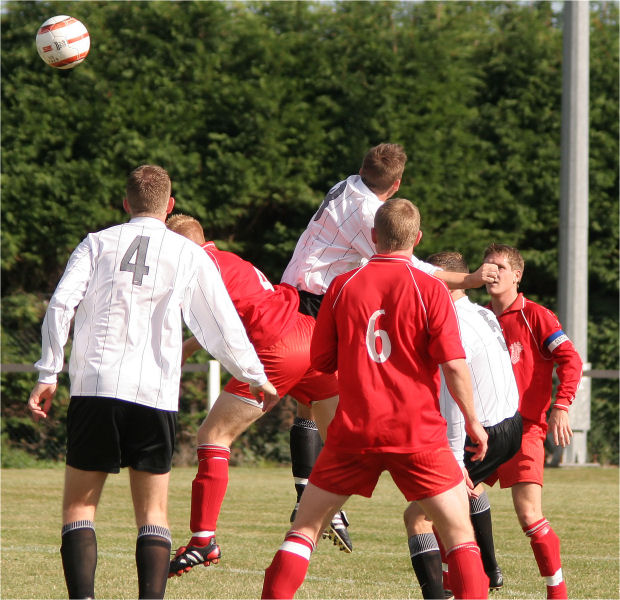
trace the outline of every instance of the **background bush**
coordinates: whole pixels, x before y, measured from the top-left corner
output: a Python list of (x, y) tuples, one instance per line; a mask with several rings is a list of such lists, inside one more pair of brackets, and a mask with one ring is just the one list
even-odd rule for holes
[[(72, 250), (86, 234), (125, 219), (121, 206), (126, 176), (138, 163), (159, 163), (170, 171), (178, 210), (195, 216), (221, 248), (238, 252), (278, 282), (301, 232), (331, 184), (356, 171), (367, 148), (384, 140), (402, 143), (410, 157), (400, 191), (422, 209), (424, 237), (418, 253), (421, 257), (440, 250), (459, 249), (475, 267), (489, 241), (518, 245), (527, 260), (523, 288), (531, 298), (556, 310), (558, 261), (562, 16), (550, 2), (247, 2), (5, 2), (2, 13), (1, 63), (2, 135), (2, 362), (33, 363), (38, 357), (39, 319)], [(590, 90), (589, 358), (595, 370), (618, 368), (618, 3), (591, 1)], [(36, 427), (26, 419), (24, 404), (34, 375), (2, 375), (3, 445), (55, 459), (59, 452), (47, 447), (47, 437), (61, 437), (67, 386), (59, 394), (54, 420)], [(85, 22), (93, 40), (89, 57), (73, 71), (55, 71), (40, 61), (33, 42), (39, 24), (54, 14), (69, 14)], [(602, 381), (593, 383), (591, 453), (618, 462), (618, 381)], [(199, 379), (183, 381), (180, 447), (187, 444), (204, 413), (204, 390)], [(268, 443), (285, 436), (286, 409), (277, 428), (268, 419), (255, 426), (239, 460), (254, 446), (260, 456)], [(284, 459), (280, 441), (272, 450), (275, 461)], [(473, 300), (484, 301), (484, 291), (472, 293)]]

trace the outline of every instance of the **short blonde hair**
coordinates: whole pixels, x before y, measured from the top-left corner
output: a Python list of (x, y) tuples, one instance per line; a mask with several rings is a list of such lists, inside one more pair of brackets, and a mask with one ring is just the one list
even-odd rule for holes
[(360, 174), (365, 184), (370, 189), (374, 192), (380, 194), (385, 192), (398, 180), (402, 178), (405, 166), (407, 160), (407, 156), (402, 146), (398, 144), (388, 143), (382, 143), (370, 149), (365, 156), (362, 163)]
[(166, 170), (159, 166), (153, 165), (142, 165), (133, 170), (129, 175), (126, 188), (126, 197), (132, 214), (159, 214), (166, 211), (171, 192), (171, 183), (170, 178)]
[(204, 231), (200, 223), (193, 217), (183, 214), (176, 214), (169, 217), (166, 222), (167, 227), (171, 230), (199, 244), (205, 243)]
[(485, 249), (483, 259), (492, 254), (499, 254), (505, 256), (509, 264), (513, 270), (519, 270), (523, 275), (524, 267), (524, 259), (517, 248), (503, 244), (492, 243)]
[(408, 249), (414, 245), (420, 228), (420, 214), (418, 208), (407, 199), (399, 198), (393, 198), (387, 200), (380, 206), (375, 215), (374, 226), (377, 241), (376, 246), (378, 252), (385, 253)]

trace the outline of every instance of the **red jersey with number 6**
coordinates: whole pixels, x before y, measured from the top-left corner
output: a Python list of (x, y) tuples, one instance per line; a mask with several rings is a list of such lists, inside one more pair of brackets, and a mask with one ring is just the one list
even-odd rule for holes
[(256, 349), (270, 347), (295, 327), (298, 319), (299, 296), (297, 289), (287, 284), (272, 285), (265, 275), (251, 264), (234, 253), (219, 250), (211, 240), (201, 245), (218, 267), (226, 288), (245, 327), (248, 337)]
[(328, 288), (320, 309), (311, 346), (312, 367), (325, 372), (338, 371), (340, 398), (336, 414), (329, 427), (326, 445), (344, 452), (383, 452), (410, 453), (447, 445), (446, 423), (439, 411), (438, 396), (439, 381), (438, 364), (465, 357), (460, 337), (455, 309), (446, 286), (439, 280), (416, 269), (406, 257), (382, 255), (374, 255), (366, 265), (337, 277)]

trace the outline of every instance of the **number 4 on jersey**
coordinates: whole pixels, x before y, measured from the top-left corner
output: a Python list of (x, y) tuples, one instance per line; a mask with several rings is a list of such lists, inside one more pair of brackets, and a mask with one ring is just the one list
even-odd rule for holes
[[(143, 277), (149, 273), (149, 268), (146, 264), (146, 258), (148, 246), (150, 238), (147, 236), (136, 236), (122, 258), (120, 268), (121, 271), (133, 272), (133, 284), (138, 286), (142, 285)], [(135, 254), (135, 262), (130, 262)]]

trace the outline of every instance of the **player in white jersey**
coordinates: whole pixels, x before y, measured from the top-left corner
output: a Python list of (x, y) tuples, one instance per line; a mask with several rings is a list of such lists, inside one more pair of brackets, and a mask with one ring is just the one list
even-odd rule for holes
[[(439, 401), (441, 413), (447, 422), (448, 441), (457, 460), (475, 487), (470, 495), (470, 514), (486, 573), (490, 581), (490, 588), (495, 589), (503, 586), (503, 576), (495, 557), (490, 506), (489, 500), (481, 482), (516, 453), (520, 446), (522, 431), (522, 420), (518, 411), (519, 395), (508, 350), (498, 321), (491, 311), (470, 301), (463, 290), (452, 290), (451, 294), (456, 308), (462, 341), (471, 375), (476, 415), (489, 435), (489, 449), (484, 461), (472, 462), (464, 449), (469, 443), (462, 414), (450, 394), (442, 376)], [(442, 562), (439, 546), (430, 524), (417, 504), (411, 503), (404, 515), (413, 567), (425, 598), (443, 598), (443, 587), (448, 585), (447, 581), (442, 583)], [(467, 264), (461, 254), (454, 252), (441, 252), (428, 257), (428, 262), (450, 272), (468, 272)]]
[[(300, 312), (316, 317), (323, 295), (335, 277), (360, 266), (375, 254), (375, 246), (370, 237), (376, 210), (399, 190), (407, 158), (405, 151), (399, 144), (383, 143), (370, 149), (363, 158), (359, 174), (352, 175), (332, 187), (299, 239), (291, 259), (283, 274), (282, 281), (298, 288), (300, 295)], [(291, 454), (293, 474), (296, 480), (298, 502), (321, 444), (317, 428), (308, 409), (298, 406), (297, 417), (291, 429)], [(481, 286), (496, 279), (498, 270), (483, 265), (473, 274), (447, 272), (411, 256), (414, 266), (445, 281), (451, 287), (464, 289)]]
[(61, 554), (69, 598), (93, 598), (97, 548), (94, 523), (96, 509), (107, 475), (128, 466), (137, 529), (136, 556), (139, 598), (163, 598), (167, 581), (171, 542), (167, 516), (167, 493), (175, 436), (182, 353), (182, 325), (184, 321), (202, 345), (237, 378), (248, 383), (258, 399), (263, 393), (265, 401), (277, 401), (277, 392), (268, 380), (215, 266), (201, 248), (165, 227), (165, 219), (174, 207), (169, 176), (163, 168), (145, 164), (130, 173), (123, 207), (132, 217), (129, 222), (88, 235), (75, 249), (49, 304), (42, 327), (42, 357), (35, 365), (40, 374), (27, 403), (35, 420), (47, 417), (56, 389), (57, 374), (62, 370), (70, 325), (75, 315), (73, 344), (70, 361), (71, 400), (67, 416), (67, 445)]
[[(350, 176), (332, 187), (298, 241), (292, 257), (283, 274), (282, 281), (298, 288), (305, 303), (303, 309), (315, 317), (322, 296), (333, 279), (338, 275), (358, 267), (376, 253), (371, 236), (375, 213), (385, 200), (393, 196), (399, 189), (407, 158), (403, 148), (397, 144), (384, 143), (371, 148), (364, 157), (359, 174)], [(419, 260), (414, 255), (412, 259), (415, 267), (444, 280), (452, 289), (466, 289), (481, 286), (496, 279), (497, 271), (484, 264), (474, 273), (461, 273), (443, 272), (437, 267)]]

